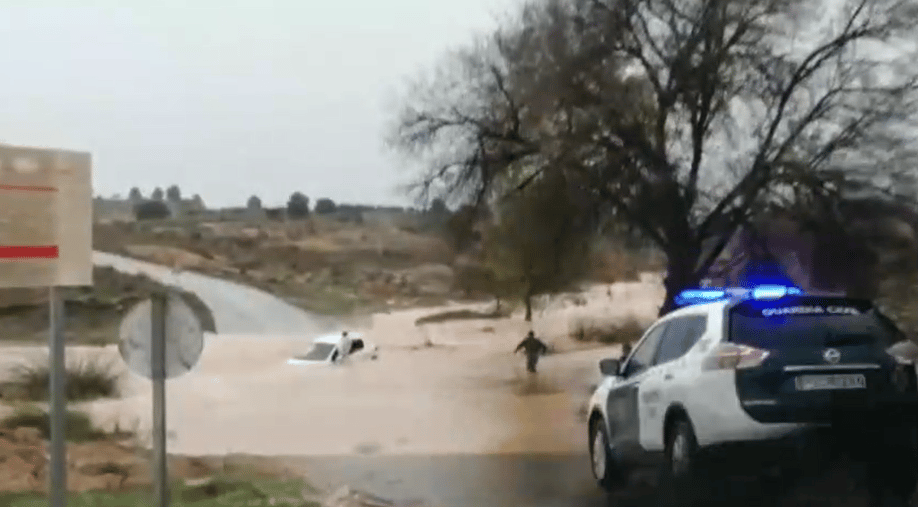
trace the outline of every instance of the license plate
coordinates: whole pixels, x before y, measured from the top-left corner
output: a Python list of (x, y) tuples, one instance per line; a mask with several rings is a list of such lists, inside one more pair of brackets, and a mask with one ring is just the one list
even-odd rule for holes
[(866, 380), (864, 374), (835, 374), (831, 375), (811, 375), (799, 376), (795, 379), (796, 389), (800, 391), (827, 390), (844, 389), (861, 389), (866, 388)]

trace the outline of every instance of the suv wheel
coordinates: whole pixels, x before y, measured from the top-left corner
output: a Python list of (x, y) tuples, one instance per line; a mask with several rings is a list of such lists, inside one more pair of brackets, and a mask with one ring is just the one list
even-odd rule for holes
[(697, 504), (702, 484), (697, 480), (698, 462), (698, 444), (691, 424), (686, 418), (680, 418), (673, 423), (666, 436), (665, 461), (663, 478), (664, 484), (662, 490), (665, 497), (665, 504), (681, 506)]
[(591, 469), (594, 476), (600, 486), (608, 491), (612, 489), (618, 477), (616, 471), (616, 467), (610, 451), (609, 442), (606, 428), (601, 418), (595, 418), (590, 425), (590, 447)]
[(696, 453), (697, 444), (693, 430), (689, 422), (685, 420), (680, 420), (675, 423), (670, 435), (666, 453), (668, 462), (669, 471), (674, 479), (684, 479), (691, 476), (695, 465), (694, 461)]

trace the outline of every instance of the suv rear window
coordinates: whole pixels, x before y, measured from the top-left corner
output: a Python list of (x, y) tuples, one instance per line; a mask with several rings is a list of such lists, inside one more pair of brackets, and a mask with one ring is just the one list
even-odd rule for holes
[(842, 298), (822, 298), (805, 296), (801, 297), (787, 297), (777, 301), (747, 301), (739, 304), (731, 309), (728, 322), (730, 341), (764, 349), (774, 350), (807, 347), (833, 347), (851, 345), (868, 345), (875, 344), (885, 348), (897, 341), (896, 330), (867, 301)]

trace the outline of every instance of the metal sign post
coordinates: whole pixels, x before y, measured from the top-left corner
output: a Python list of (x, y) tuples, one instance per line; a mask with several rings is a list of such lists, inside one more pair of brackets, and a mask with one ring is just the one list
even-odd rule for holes
[(170, 500), (167, 442), (166, 405), (166, 380), (189, 372), (199, 359), (203, 350), (203, 333), (199, 317), (175, 290), (152, 294), (150, 299), (138, 303), (124, 318), (121, 325), (119, 351), (129, 368), (136, 373), (152, 380), (153, 429), (152, 470), (154, 507), (168, 507)]
[(166, 306), (167, 300), (164, 294), (156, 293), (151, 298), (151, 356), (153, 423), (153, 464), (152, 462), (154, 507), (168, 507), (169, 500), (167, 450), (166, 407), (165, 393), (166, 335)]
[(64, 319), (64, 306), (58, 288), (52, 286), (49, 290), (49, 307), (50, 323), (49, 343), (50, 423), (49, 463), (49, 506), (54, 507), (65, 507), (67, 502), (66, 459), (66, 385)]

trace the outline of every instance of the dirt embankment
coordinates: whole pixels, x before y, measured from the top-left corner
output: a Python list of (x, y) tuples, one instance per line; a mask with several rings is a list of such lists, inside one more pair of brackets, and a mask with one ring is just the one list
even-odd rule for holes
[[(149, 485), (151, 476), (149, 454), (144, 451), (138, 451), (130, 441), (118, 436), (111, 436), (97, 441), (69, 444), (67, 452), (68, 472), (68, 490), (74, 492), (93, 490), (122, 490)], [(44, 491), (47, 486), (48, 460), (47, 442), (42, 439), (39, 429), (26, 427), (12, 429), (0, 429), (0, 492)], [(189, 479), (206, 477), (214, 473), (214, 464), (192, 458), (174, 457), (170, 464), (170, 474), (177, 479)]]
[(147, 222), (94, 225), (95, 249), (241, 282), (271, 292), (306, 310), (323, 314), (371, 313), (382, 309), (440, 304), (463, 295), (456, 291), (456, 275), (452, 267), (453, 253), (441, 236), (392, 227), (374, 226), (338, 222), (332, 219), (313, 217), (303, 221), (287, 222)]
[[(474, 254), (458, 254), (448, 240), (449, 234), (434, 224), (427, 227), (348, 222), (315, 214), (307, 219), (291, 221), (254, 220), (244, 221), (205, 221), (193, 219), (115, 223), (99, 223), (94, 226), (95, 249), (228, 279), (263, 289), (313, 313), (338, 315), (358, 313), (368, 315), (378, 311), (441, 305), (448, 301), (479, 301), (493, 297), (474, 282)], [(598, 246), (591, 270), (590, 280), (606, 283), (635, 279), (640, 271), (655, 268), (657, 261), (610, 243)]]
[[(109, 267), (95, 267), (93, 274), (93, 286), (63, 289), (66, 312), (66, 339), (68, 344), (101, 345), (117, 342), (118, 328), (122, 317), (134, 304), (148, 297), (155, 290), (161, 290), (165, 287), (145, 276), (120, 273)], [(49, 321), (48, 289), (0, 289), (0, 343), (23, 343), (47, 341)], [(195, 296), (189, 293), (183, 293), (207, 325), (213, 328), (213, 320), (205, 305)]]

